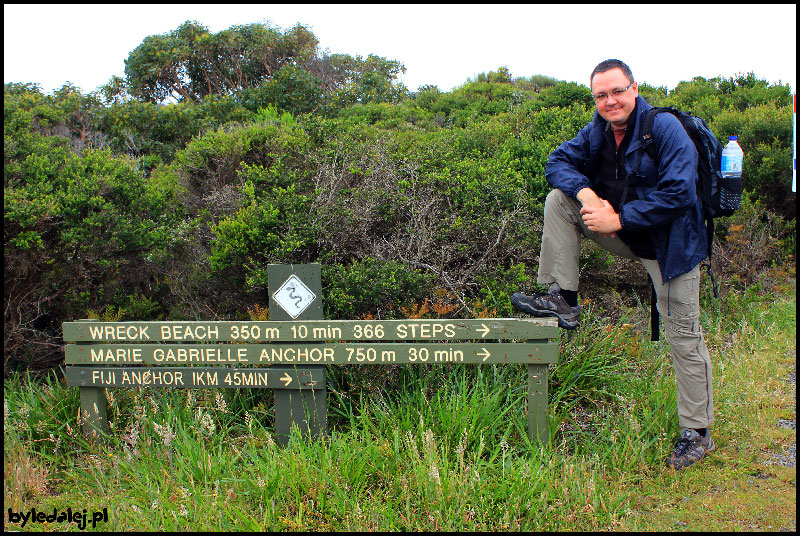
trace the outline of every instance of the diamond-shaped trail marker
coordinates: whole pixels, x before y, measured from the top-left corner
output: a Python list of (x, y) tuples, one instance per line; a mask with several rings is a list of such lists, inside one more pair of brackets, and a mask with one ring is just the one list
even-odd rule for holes
[(316, 295), (295, 275), (291, 275), (273, 295), (274, 301), (280, 305), (294, 320), (316, 299)]

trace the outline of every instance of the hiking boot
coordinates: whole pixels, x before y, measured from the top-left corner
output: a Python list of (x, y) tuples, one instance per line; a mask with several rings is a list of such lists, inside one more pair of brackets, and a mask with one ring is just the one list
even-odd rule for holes
[(560, 289), (557, 284), (553, 284), (548, 293), (537, 296), (526, 296), (521, 293), (514, 293), (511, 297), (511, 302), (513, 306), (523, 311), (538, 317), (557, 317), (559, 327), (571, 330), (577, 328), (579, 321), (580, 305), (573, 307), (569, 305), (560, 293)]
[(675, 469), (682, 469), (702, 460), (710, 452), (716, 449), (710, 435), (710, 431), (707, 431), (705, 436), (701, 436), (696, 430), (687, 428), (682, 430), (681, 435), (674, 451), (666, 460), (666, 466)]

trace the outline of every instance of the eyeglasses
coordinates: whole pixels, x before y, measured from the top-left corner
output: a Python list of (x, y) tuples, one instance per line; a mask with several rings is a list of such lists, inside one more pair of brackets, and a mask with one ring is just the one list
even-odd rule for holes
[(608, 93), (601, 93), (596, 95), (592, 95), (596, 102), (600, 102), (606, 99), (610, 95), (616, 98), (620, 96), (624, 93), (631, 88), (634, 82), (631, 82), (627, 87), (620, 89), (616, 89)]

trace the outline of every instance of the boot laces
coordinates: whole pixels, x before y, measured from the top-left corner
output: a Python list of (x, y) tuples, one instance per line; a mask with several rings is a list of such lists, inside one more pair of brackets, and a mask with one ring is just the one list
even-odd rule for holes
[(678, 456), (684, 456), (689, 449), (691, 445), (691, 441), (686, 438), (681, 438), (678, 443), (675, 449), (675, 454)]

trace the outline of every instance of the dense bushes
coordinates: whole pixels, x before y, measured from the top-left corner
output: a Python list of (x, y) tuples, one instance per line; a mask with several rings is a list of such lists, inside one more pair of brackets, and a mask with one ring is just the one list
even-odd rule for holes
[(62, 358), (58, 341), (61, 323), (64, 319), (85, 317), (89, 309), (99, 310), (113, 304), (120, 304), (136, 293), (152, 294), (153, 284), (151, 277), (153, 256), (169, 247), (172, 227), (177, 223), (176, 214), (167, 210), (167, 201), (161, 193), (152, 190), (132, 159), (126, 156), (115, 156), (107, 149), (84, 148), (79, 155), (69, 145), (68, 140), (59, 136), (45, 136), (25, 129), (24, 113), (19, 114), (6, 108), (5, 138), (25, 142), (14, 146), (12, 159), (6, 152), (4, 200), (4, 237), (5, 357), (16, 365), (37, 361), (54, 362)]
[[(204, 94), (199, 85), (189, 86), (194, 96), (167, 105), (129, 96), (145, 89), (118, 78), (96, 94), (83, 95), (70, 85), (49, 96), (30, 83), (4, 85), (5, 368), (56, 363), (60, 358), (60, 322), (96, 313), (106, 318), (246, 318), (247, 310), (267, 304), (267, 264), (317, 262), (323, 265), (325, 315), (332, 317), (396, 317), (406, 314), (511, 315), (508, 293), (533, 286), (541, 231), (541, 206), (548, 189), (543, 170), (550, 152), (590, 121), (594, 109), (588, 87), (540, 76), (513, 79), (503, 68), (447, 92), (429, 86), (411, 95), (395, 80), (403, 65), (373, 56), (363, 59), (340, 55), (307, 55), (315, 40), (300, 41), (301, 63), (281, 65), (239, 90)], [(752, 237), (772, 252), (780, 236), (779, 258), (794, 253), (794, 196), (788, 195), (791, 169), (789, 86), (769, 85), (750, 74), (729, 79), (692, 79), (671, 91), (642, 85), (642, 93), (656, 105), (675, 105), (705, 117), (720, 139), (736, 133), (745, 151), (745, 186), (754, 200), (748, 207), (750, 229), (756, 220), (772, 222), (764, 236)], [(733, 247), (740, 236), (720, 226), (721, 247)], [(259, 40), (310, 37), (297, 28), (294, 35), (260, 34)], [(602, 273), (595, 258), (584, 258), (586, 273)]]

